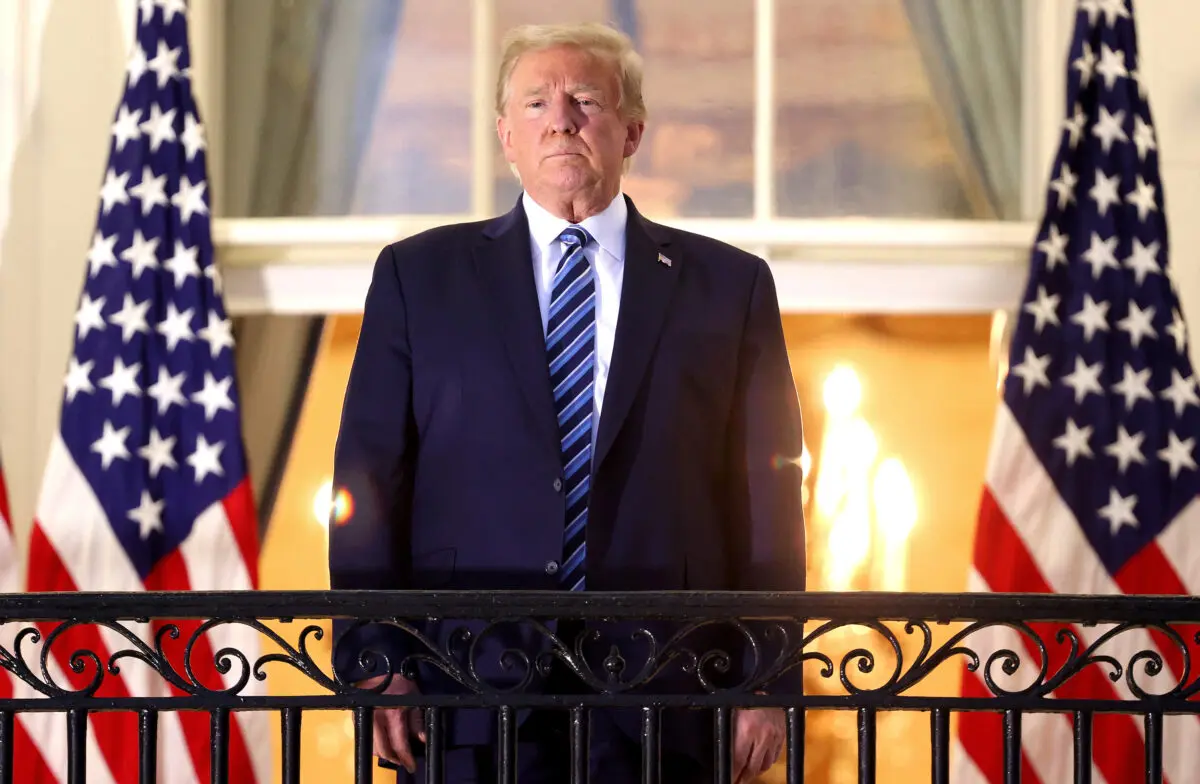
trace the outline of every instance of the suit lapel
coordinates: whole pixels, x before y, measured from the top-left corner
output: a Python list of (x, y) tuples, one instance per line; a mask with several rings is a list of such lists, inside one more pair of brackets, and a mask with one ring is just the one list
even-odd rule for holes
[(484, 297), (492, 311), (494, 327), (505, 345), (508, 356), (519, 384), (529, 405), (533, 419), (555, 448), (559, 443), (543, 333), (533, 274), (528, 224), (524, 211), (519, 202), (512, 211), (485, 226), (482, 240), (474, 249), (475, 270), (483, 286)]
[(669, 250), (669, 237), (658, 227), (645, 221), (626, 196), (628, 208), (627, 234), (622, 291), (611, 365), (604, 398), (593, 469), (599, 467), (610, 449), (629, 411), (657, 345), (677, 279), (680, 262)]

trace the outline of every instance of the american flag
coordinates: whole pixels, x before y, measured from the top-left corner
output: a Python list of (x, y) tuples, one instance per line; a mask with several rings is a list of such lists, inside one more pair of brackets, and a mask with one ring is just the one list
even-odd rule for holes
[[(258, 551), (256, 520), (241, 436), (231, 326), (223, 305), (220, 278), (213, 259), (205, 133), (192, 91), (186, 0), (138, 0), (136, 40), (126, 70), (123, 93), (111, 126), (109, 152), (75, 325), (73, 350), (65, 376), (59, 427), (46, 465), (29, 550), (27, 581), (29, 591), (231, 590), (255, 588)], [(159, 782), (206, 782), (210, 780), (209, 717), (197, 711), (159, 715)], [(88, 782), (138, 782), (137, 717), (128, 713), (92, 713), (87, 738)], [(231, 722), (229, 782), (268, 781), (271, 747), (264, 713), (235, 713)], [(94, 672), (73, 673), (68, 657), (78, 648), (95, 651), (105, 663), (115, 649), (130, 647), (114, 631), (78, 626), (52, 646), (51, 676), (78, 689), (88, 683)], [(206, 634), (191, 656), (198, 680), (212, 689), (234, 684), (240, 675), (238, 663), (224, 676), (214, 666), (214, 652), (230, 645), (255, 659), (259, 640), (251, 630), (225, 626)], [(107, 676), (101, 695), (163, 696), (177, 692), (147, 667), (125, 659), (119, 677)], [(65, 780), (65, 720), (58, 718), (34, 738), (41, 748), (59, 750), (46, 758), (59, 782)], [(180, 622), (182, 635), (166, 648), (181, 674), (183, 646), (199, 623)], [(161, 624), (128, 624), (147, 641)], [(263, 686), (252, 677), (246, 695)]]
[[(11, 524), (11, 517), (2, 467), (0, 467), (0, 593), (21, 593), (19, 558)], [(45, 718), (26, 713), (14, 725), (14, 758), (20, 762), (33, 781), (49, 781), (49, 772), (41, 750), (31, 744), (30, 726), (45, 722)], [(0, 673), (0, 699), (36, 697), (36, 692), (10, 675), (6, 670)], [(15, 650), (16, 624), (5, 624), (0, 627), (0, 647), (11, 653)]]
[[(1012, 343), (1008, 370), (996, 416), (978, 522), (971, 588), (980, 591), (1079, 594), (1200, 594), (1200, 477), (1194, 452), (1200, 428), (1200, 405), (1178, 295), (1169, 276), (1167, 236), (1159, 153), (1144, 82), (1139, 78), (1134, 6), (1125, 0), (1079, 0), (1069, 53), (1065, 121)], [(1072, 780), (1072, 730), (1069, 714), (1030, 714), (1023, 719), (1023, 781), (1048, 783)], [(1108, 715), (1094, 719), (1093, 781), (1113, 784), (1144, 779), (1143, 723), (1135, 717)], [(958, 782), (1003, 781), (1000, 716), (973, 712), (960, 717)], [(1167, 665), (1155, 680), (1138, 668), (1138, 682), (1152, 690), (1166, 689), (1183, 677), (1181, 652), (1160, 636), (1141, 631), (1122, 634), (1101, 649), (1126, 666), (1138, 650), (1157, 650)], [(1200, 765), (1200, 720), (1185, 716), (1166, 719), (1164, 769), (1171, 782), (1195, 781)], [(1063, 698), (1132, 699), (1124, 679), (1114, 684), (1101, 667), (1092, 666), (1072, 678), (1053, 694)], [(1036, 672), (1037, 654), (1016, 632), (996, 630), (971, 638), (979, 652), (1003, 647), (1028, 654), (1022, 672)], [(964, 673), (963, 694), (982, 697), (988, 693), (979, 673)], [(1041, 635), (1054, 652), (1051, 668), (1060, 665), (1067, 646), (1055, 644), (1052, 630)], [(1075, 626), (1073, 631), (1090, 645), (1105, 629)]]

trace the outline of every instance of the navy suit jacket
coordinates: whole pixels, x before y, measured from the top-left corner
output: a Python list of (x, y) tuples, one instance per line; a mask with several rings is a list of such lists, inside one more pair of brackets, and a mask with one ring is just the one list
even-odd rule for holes
[[(344, 403), (335, 456), (334, 482), (354, 499), (350, 519), (331, 527), (329, 558), (331, 586), (336, 589), (560, 589), (551, 565), (562, 558), (565, 496), (561, 490), (562, 464), (535, 286), (527, 220), (519, 199), (513, 211), (494, 220), (439, 227), (385, 247), (376, 261)], [(641, 217), (629, 199), (624, 277), (613, 354), (593, 463), (586, 568), (588, 590), (804, 590), (804, 524), (801, 503), (801, 419), (772, 276), (764, 260), (709, 238), (660, 225)], [(388, 626), (369, 626), (346, 633), (335, 649), (335, 671), (348, 681), (365, 675), (356, 658), (365, 645), (397, 655), (411, 651)], [(475, 658), (497, 685), (509, 677), (496, 662), (503, 647), (540, 645), (526, 630), (494, 630)], [(463, 720), (450, 728), (451, 741), (493, 743), (490, 722)], [(423, 666), (419, 684), (426, 691), (454, 691), (454, 683)], [(423, 623), (422, 629), (440, 645), (452, 647), (447, 623)], [(663, 744), (693, 733), (671, 731), (664, 719)]]

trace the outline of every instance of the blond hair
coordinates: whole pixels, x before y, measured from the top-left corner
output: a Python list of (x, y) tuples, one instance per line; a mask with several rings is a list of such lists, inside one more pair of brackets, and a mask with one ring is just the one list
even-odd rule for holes
[(647, 114), (642, 91), (643, 71), (642, 57), (635, 51), (630, 37), (611, 26), (591, 22), (578, 24), (540, 25), (523, 25), (510, 30), (503, 41), (495, 95), (495, 109), (497, 116), (503, 116), (509, 98), (511, 76), (520, 57), (527, 53), (562, 46), (576, 47), (589, 53), (610, 59), (617, 70), (618, 82), (618, 108), (625, 120), (633, 122), (644, 122)]

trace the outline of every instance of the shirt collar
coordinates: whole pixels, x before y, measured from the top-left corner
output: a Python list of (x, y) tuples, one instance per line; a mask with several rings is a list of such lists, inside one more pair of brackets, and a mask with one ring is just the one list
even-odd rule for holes
[[(623, 259), (624, 255), (628, 208), (622, 193), (618, 192), (612, 202), (601, 212), (584, 219), (579, 225), (586, 230), (601, 248), (616, 259)], [(522, 199), (533, 241), (541, 248), (549, 247), (556, 240), (563, 230), (573, 224), (552, 214), (536, 202), (525, 192)]]

